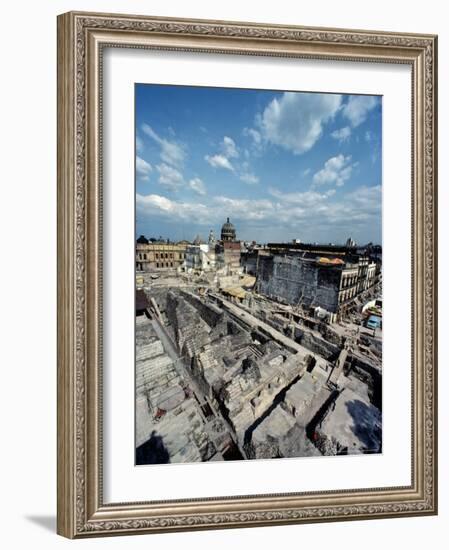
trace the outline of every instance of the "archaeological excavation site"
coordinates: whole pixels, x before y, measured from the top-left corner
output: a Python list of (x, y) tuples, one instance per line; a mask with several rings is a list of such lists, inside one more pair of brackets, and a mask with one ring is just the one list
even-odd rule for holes
[(136, 384), (135, 436), (137, 465), (236, 460), (330, 456), (382, 452), (382, 332), (381, 247), (358, 247), (349, 239), (345, 246), (280, 243), (262, 245), (237, 241), (234, 227), (228, 219), (223, 226), (220, 240), (216, 240), (212, 231), (207, 243), (200, 241), (175, 243), (138, 239), (136, 247)]

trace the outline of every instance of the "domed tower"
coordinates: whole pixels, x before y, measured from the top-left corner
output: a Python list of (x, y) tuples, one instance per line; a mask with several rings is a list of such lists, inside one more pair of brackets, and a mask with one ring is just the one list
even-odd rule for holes
[(223, 224), (221, 231), (221, 239), (223, 242), (230, 241), (235, 241), (236, 239), (236, 231), (234, 226), (230, 221), (229, 217), (228, 216), (226, 223)]

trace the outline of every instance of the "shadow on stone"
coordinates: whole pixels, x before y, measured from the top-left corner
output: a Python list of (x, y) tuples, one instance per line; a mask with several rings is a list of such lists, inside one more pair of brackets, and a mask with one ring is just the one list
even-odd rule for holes
[(169, 463), (170, 461), (169, 453), (164, 444), (162, 436), (157, 435), (157, 431), (153, 430), (150, 439), (136, 449), (136, 465), (151, 464), (162, 464)]
[(380, 411), (372, 405), (369, 405), (359, 400), (353, 400), (346, 403), (347, 410), (354, 420), (352, 431), (362, 444), (366, 453), (382, 453), (382, 420)]

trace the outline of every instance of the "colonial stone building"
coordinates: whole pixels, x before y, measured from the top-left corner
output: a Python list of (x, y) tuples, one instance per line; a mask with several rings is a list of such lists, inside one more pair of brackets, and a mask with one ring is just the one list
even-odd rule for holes
[(356, 304), (357, 297), (375, 290), (381, 280), (381, 266), (368, 257), (355, 254), (347, 247), (321, 247), (304, 245), (270, 244), (266, 250), (259, 252), (257, 262), (257, 288), (258, 292), (271, 298), (292, 305), (302, 306), (305, 308), (318, 307), (328, 311), (331, 322), (344, 317)]
[[(136, 271), (152, 271), (172, 269), (176, 269), (183, 266), (186, 258), (186, 251), (189, 243), (185, 242), (179, 243), (149, 242), (136, 242)], [(141, 237), (139, 240), (142, 241)]]
[(234, 225), (230, 221), (228, 217), (227, 220), (223, 225), (221, 231), (221, 241), (215, 245), (215, 249), (216, 263), (217, 269), (226, 269), (230, 273), (235, 273), (241, 270), (241, 243), (237, 240), (236, 231)]

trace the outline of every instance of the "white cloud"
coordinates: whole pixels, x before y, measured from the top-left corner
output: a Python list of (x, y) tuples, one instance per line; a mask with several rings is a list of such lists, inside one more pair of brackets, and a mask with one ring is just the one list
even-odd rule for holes
[(382, 188), (378, 186), (362, 186), (354, 191), (338, 196), (334, 188), (323, 193), (312, 190), (288, 193), (271, 188), (269, 192), (272, 198), (254, 200), (250, 199), (239, 199), (223, 196), (215, 197), (208, 202), (187, 202), (172, 200), (162, 196), (153, 194), (144, 196), (138, 194), (136, 198), (137, 209), (142, 217), (161, 218), (173, 223), (182, 222), (194, 223), (199, 225), (212, 226), (228, 215), (241, 231), (248, 226), (252, 228), (247, 238), (260, 239), (263, 231), (269, 239), (273, 237), (271, 230), (282, 225), (281, 230), (283, 235), (290, 231), (292, 235), (309, 235), (310, 240), (319, 240), (321, 230), (327, 235), (341, 235), (340, 239), (343, 243), (349, 234), (363, 234), (369, 224), (370, 232), (376, 227), (380, 231)]
[[(260, 131), (256, 130), (255, 128), (251, 128), (245, 127), (242, 132), (245, 137), (250, 138), (249, 148), (246, 148), (244, 151), (245, 158), (249, 159), (251, 155), (259, 157), (262, 153), (264, 148), (264, 144), (263, 137)], [(257, 118), (258, 124), (260, 121), (260, 114)]]
[(371, 141), (373, 136), (372, 137), (372, 132), (368, 130), (365, 133), (365, 141), (369, 142)]
[(138, 208), (143, 208), (150, 209), (153, 207), (163, 212), (169, 212), (173, 211), (173, 201), (165, 197), (158, 195), (152, 194), (144, 196), (136, 193), (136, 203)]
[(289, 92), (285, 92), (280, 98), (274, 98), (265, 109), (259, 119), (259, 123), (264, 136), (267, 141), (280, 146), (298, 155), (310, 150), (320, 137), (324, 125), (335, 116), (341, 105), (342, 97), (337, 94), (323, 94), (305, 93), (301, 94)]
[(204, 157), (207, 162), (213, 167), (216, 168), (221, 168), (226, 169), (230, 171), (234, 171), (234, 168), (230, 162), (225, 156), (220, 154), (218, 154), (211, 156), (207, 155)]
[(227, 136), (224, 136), (222, 145), (221, 146), (222, 151), (224, 156), (228, 158), (237, 158), (239, 155), (236, 145), (233, 139)]
[(196, 223), (204, 225), (212, 225), (225, 216), (231, 217), (231, 219), (240, 220), (261, 221), (270, 219), (274, 216), (275, 207), (270, 200), (233, 199), (228, 197), (220, 196), (213, 199), (212, 203), (208, 204), (177, 201), (172, 200), (162, 196), (153, 194), (144, 196), (136, 194), (136, 203), (138, 211), (142, 214), (150, 216), (157, 216), (174, 221), (188, 221), (190, 224), (194, 219)]
[(356, 96), (350, 96), (347, 102), (342, 106), (342, 113), (349, 121), (352, 127), (356, 127), (366, 120), (369, 112), (379, 104), (379, 99), (375, 96), (367, 96), (360, 95)]
[(233, 219), (251, 221), (272, 219), (276, 208), (274, 204), (268, 199), (261, 199), (257, 200), (249, 199), (235, 199), (223, 196), (214, 197), (215, 208), (211, 209), (215, 211), (218, 218), (223, 217), (223, 211)]
[(166, 197), (156, 194), (144, 195), (136, 194), (136, 207), (139, 213), (143, 216), (147, 216), (151, 218), (158, 217), (174, 222), (182, 221), (191, 223), (194, 219), (197, 223), (206, 225), (213, 223), (213, 216), (216, 212), (211, 212), (210, 207), (196, 201), (191, 203), (172, 200)]
[(251, 185), (259, 183), (259, 178), (254, 174), (250, 172), (245, 172), (240, 175), (240, 179), (244, 182)]
[(164, 186), (173, 191), (178, 190), (184, 183), (183, 175), (175, 168), (164, 163), (156, 166), (159, 176), (159, 183)]
[(144, 147), (143, 142), (143, 140), (139, 137), (141, 136), (136, 136), (136, 151), (138, 152), (142, 152)]
[(142, 130), (145, 134), (156, 142), (161, 147), (161, 151), (160, 155), (163, 162), (179, 167), (182, 165), (185, 159), (186, 155), (184, 148), (184, 146), (178, 143), (161, 138), (149, 125), (144, 123), (142, 126)]
[(355, 190), (351, 193), (351, 197), (354, 203), (363, 210), (371, 212), (375, 212), (380, 211), (381, 207), (382, 189), (381, 185), (371, 186), (372, 187), (363, 186)]
[(331, 137), (338, 140), (340, 142), (344, 142), (348, 140), (351, 134), (351, 127), (347, 126), (336, 130), (331, 133)]
[(217, 168), (222, 168), (230, 171), (234, 171), (235, 169), (233, 165), (229, 159), (238, 157), (239, 153), (235, 143), (233, 139), (228, 136), (224, 136), (222, 143), (220, 145), (221, 152), (214, 155), (206, 155), (204, 158), (212, 167)]
[(269, 193), (274, 197), (281, 200), (283, 202), (291, 204), (298, 204), (310, 208), (316, 207), (318, 203), (323, 201), (335, 194), (335, 189), (331, 189), (323, 193), (319, 193), (313, 190), (310, 190), (302, 192), (297, 192), (285, 193), (275, 188), (269, 188)]
[(180, 221), (192, 223), (192, 219), (199, 225), (212, 225), (226, 216), (236, 220), (257, 221), (271, 220), (275, 215), (276, 206), (269, 200), (234, 199), (222, 196), (214, 197), (212, 201), (208, 204), (197, 202), (190, 202), (176, 201), (156, 194), (144, 195), (136, 194), (136, 206), (141, 216), (158, 217), (175, 223)]
[(239, 166), (239, 176), (240, 180), (250, 185), (254, 185), (259, 183), (259, 177), (252, 172), (249, 161), (243, 161)]
[(334, 184), (338, 187), (343, 186), (345, 182), (350, 178), (355, 163), (351, 164), (351, 156), (345, 156), (341, 154), (326, 161), (323, 168), (314, 174), (313, 178), (313, 182), (315, 185)]
[(189, 182), (189, 187), (199, 195), (203, 195), (202, 196), (206, 195), (206, 189), (204, 183), (200, 178), (197, 177), (192, 179)]
[(139, 178), (143, 180), (148, 180), (150, 172), (152, 172), (152, 166), (146, 161), (140, 157), (136, 155), (136, 171)]
[(262, 141), (262, 137), (260, 133), (260, 132), (253, 128), (246, 128), (246, 126), (243, 130), (243, 135), (249, 137), (251, 137), (254, 143), (254, 144), (259, 145)]

